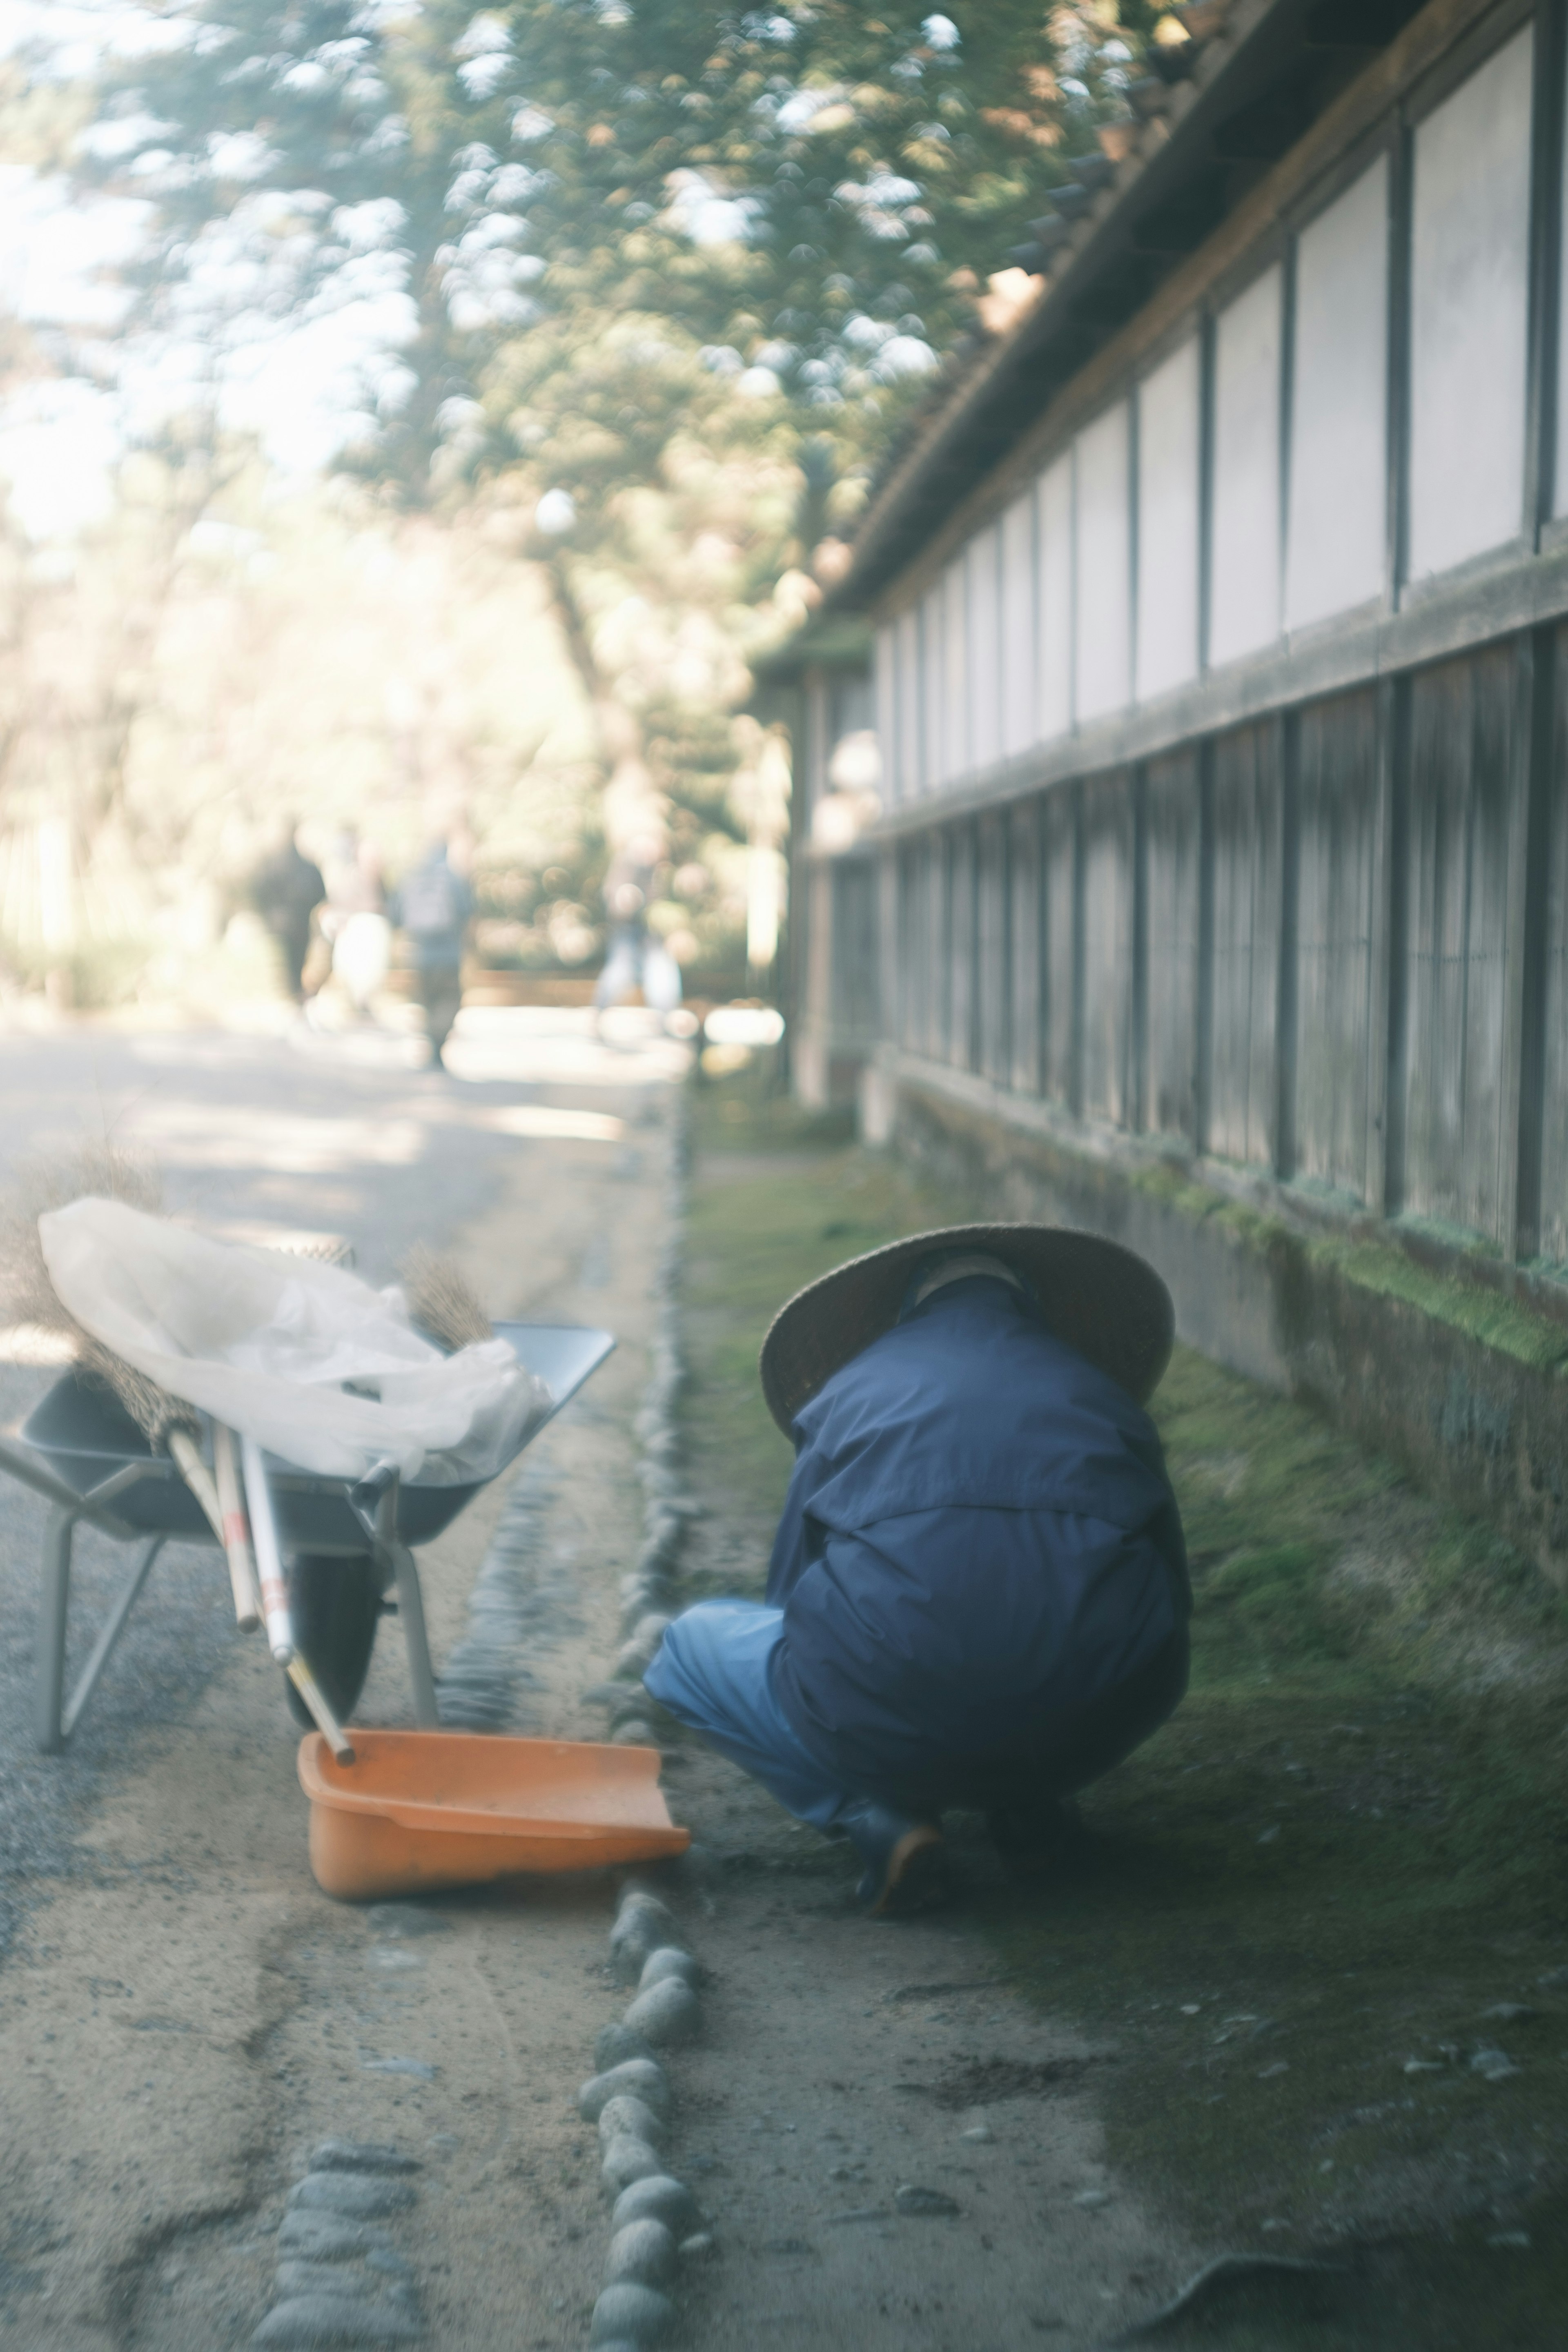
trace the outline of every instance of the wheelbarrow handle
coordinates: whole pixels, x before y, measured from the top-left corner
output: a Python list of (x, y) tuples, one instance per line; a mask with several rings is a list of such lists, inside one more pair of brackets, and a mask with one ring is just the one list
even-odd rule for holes
[(382, 1507), (386, 1496), (399, 1484), (400, 1473), (397, 1462), (388, 1460), (379, 1464), (348, 1489), (348, 1501), (365, 1533), (375, 1542), (390, 1532), (381, 1527)]
[(6, 1439), (0, 1437), (0, 1467), (76, 1517), (85, 1518), (119, 1539), (128, 1539), (136, 1532), (102, 1505), (149, 1475), (167, 1475), (155, 1462), (131, 1464), (83, 1495)]

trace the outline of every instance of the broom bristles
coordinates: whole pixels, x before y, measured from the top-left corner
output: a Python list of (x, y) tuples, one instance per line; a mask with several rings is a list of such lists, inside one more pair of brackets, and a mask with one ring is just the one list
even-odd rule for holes
[(86, 1196), (106, 1197), (153, 1213), (163, 1206), (157, 1173), (147, 1162), (112, 1144), (88, 1143), (23, 1165), (0, 1204), (0, 1312), (7, 1322), (33, 1324), (70, 1336), (83, 1353), (91, 1343), (58, 1297), (44, 1258), (38, 1226), (38, 1216)]
[(493, 1339), (493, 1328), (470, 1285), (452, 1258), (433, 1253), (421, 1243), (412, 1249), (400, 1268), (412, 1320), (438, 1342), (455, 1350)]
[(129, 1362), (90, 1338), (84, 1348), (79, 1368), (84, 1376), (109, 1389), (154, 1450), (166, 1450), (168, 1438), (179, 1429), (199, 1437), (201, 1423), (195, 1408), (167, 1391)]
[(0, 1207), (0, 1314), (9, 1322), (34, 1325), (68, 1337), (75, 1349), (79, 1374), (110, 1391), (156, 1451), (177, 1428), (199, 1432), (199, 1421), (193, 1407), (174, 1398), (87, 1332), (60, 1301), (48, 1273), (38, 1230), (38, 1216), (83, 1197), (108, 1197), (146, 1213), (158, 1213), (163, 1202), (156, 1170), (135, 1155), (110, 1143), (87, 1143), (25, 1165)]

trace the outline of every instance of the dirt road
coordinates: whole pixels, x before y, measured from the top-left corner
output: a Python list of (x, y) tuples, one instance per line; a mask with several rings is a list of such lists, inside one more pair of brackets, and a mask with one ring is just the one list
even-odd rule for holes
[[(434, 2340), (475, 2346), (578, 2340), (601, 2261), (598, 2184), (568, 2100), (605, 2012), (600, 1948), (609, 1895), (602, 1885), (516, 1904), (454, 1906), (440, 1932), (411, 1939), (397, 1924), (326, 1902), (308, 1875), (293, 1730), (260, 1641), (235, 1636), (215, 1554), (171, 1553), (69, 1758), (31, 1757), (26, 1716), (40, 1510), (11, 1489), (5, 1525), (6, 1879), (14, 1936), (0, 1979), (0, 2079), (7, 2085), (0, 2189), (0, 2336), (41, 2347), (245, 2344), (276, 2299), (279, 2215), (314, 2142), (332, 2134), (397, 2141), (421, 2159), (417, 2204), (399, 2240)], [(499, 1662), (519, 1727), (584, 1728), (575, 1698), (616, 1643), (616, 1580), (639, 1533), (631, 1421), (644, 1379), (650, 1272), (662, 1237), (671, 1089), (682, 1054), (630, 1034), (612, 1051), (545, 1023), (521, 1037), (479, 1023), (453, 1058), (468, 1075), (448, 1085), (405, 1068), (394, 1041), (71, 1034), (4, 1048), (17, 1152), (102, 1124), (158, 1157), (173, 1202), (232, 1230), (279, 1224), (348, 1232), (368, 1276), (384, 1280), (416, 1236), (455, 1246), (494, 1313), (605, 1324), (620, 1345), (589, 1392), (421, 1560), (437, 1663), (469, 1637), (468, 1598), (486, 1559), (513, 1570), (511, 1604), (528, 1663)], [(411, 1720), (403, 1658), (384, 1635), (361, 1717), (391, 1723)], [(89, 1542), (75, 1654), (113, 1564)], [(50, 1375), (9, 1368), (6, 1405), (22, 1410)]]
[[(614, 1889), (605, 1879), (425, 1906), (345, 1907), (321, 1897), (308, 1873), (293, 1732), (260, 1643), (235, 1637), (213, 1554), (174, 1559), (69, 1759), (30, 1758), (24, 1716), (38, 1513), (24, 1498), (5, 1519), (7, 1832), (14, 1936), (0, 1975), (0, 2339), (22, 2352), (189, 2352), (303, 2339), (267, 2317), (320, 2284), (321, 2218), (290, 2207), (315, 2149), (334, 2137), (389, 2146), (417, 2168), (394, 2175), (371, 2238), (372, 2339), (499, 2352), (585, 2344), (609, 2233), (595, 2141), (573, 2109), (596, 2034), (624, 2004), (604, 1965)], [(1191, 2255), (1107, 2177), (1093, 2105), (1096, 2046), (1026, 2006), (956, 1924), (869, 1929), (854, 1914), (847, 1869), (726, 1767), (684, 1747), (668, 1762), (670, 1801), (705, 1850), (668, 1891), (708, 1972), (701, 2043), (671, 2060), (678, 2105), (668, 2159), (704, 2200), (714, 2249), (680, 2285), (680, 2341), (1001, 2352), (1035, 2334), (1087, 2347), (1173, 2284)], [(174, 1202), (238, 1229), (268, 1222), (348, 1231), (376, 1278), (416, 1234), (457, 1246), (492, 1312), (604, 1323), (619, 1347), (585, 1394), (421, 1562), (447, 1710), (484, 1704), (516, 1728), (602, 1738), (605, 1717), (584, 1701), (620, 1640), (618, 1591), (643, 1525), (636, 1425), (653, 1325), (652, 1277), (667, 1235), (679, 1056), (646, 1039), (604, 1053), (565, 1025), (529, 1032), (471, 1031), (450, 1087), (409, 1072), (378, 1042), (81, 1037), (5, 1048), (27, 1137), (67, 1129), (89, 1090), (162, 1160)], [(395, 1638), (382, 1638), (361, 1719), (408, 1721), (407, 1685)], [(910, 2186), (930, 2191), (930, 2210), (910, 2219), (895, 2201)], [(48, 1375), (11, 1370), (13, 1410)], [(99, 1559), (84, 1580), (84, 1612), (107, 1571)]]
[[(1058, 1885), (1008, 1890), (973, 1824), (952, 1824), (968, 1899), (951, 1916), (892, 1929), (856, 1916), (851, 1865), (689, 1741), (669, 1742), (665, 1785), (700, 1846), (663, 1890), (704, 1970), (700, 2039), (672, 2053), (668, 2165), (701, 2199), (710, 2242), (676, 2281), (677, 2347), (796, 2347), (805, 2352), (1008, 2352), (1038, 2337), (1080, 2352), (1113, 2343), (1224, 2250), (1297, 2264), (1210, 2299), (1168, 2338), (1239, 2352), (1452, 2352), (1555, 2344), (1561, 2331), (1564, 1950), (1552, 1852), (1568, 1618), (1529, 1568), (1289, 1406), (1182, 1356), (1158, 1408), (1198, 1563), (1201, 1675), (1174, 1727), (1089, 1800), (1089, 1845)], [(0, 1488), (0, 2345), (22, 2352), (224, 2352), (245, 2346), (424, 2343), (461, 2352), (571, 2352), (588, 2342), (610, 2234), (595, 2137), (574, 2112), (595, 2039), (626, 2002), (605, 1966), (615, 1887), (606, 1878), (425, 1905), (355, 1907), (326, 1901), (309, 1876), (293, 1730), (261, 1644), (236, 1637), (214, 1554), (170, 1551), (68, 1755), (31, 1750), (27, 1706), (40, 1511)], [(682, 1055), (634, 1029), (600, 1046), (569, 1016), (474, 1022), (450, 1084), (425, 1077), (397, 1038), (68, 1033), (0, 1041), (13, 1150), (104, 1128), (156, 1151), (174, 1204), (226, 1227), (345, 1231), (377, 1280), (416, 1236), (458, 1247), (491, 1310), (606, 1325), (620, 1343), (590, 1388), (422, 1561), (447, 1718), (584, 1738), (605, 1734), (602, 1697), (663, 1441), (644, 1396), (673, 1339), (690, 1364), (678, 1446), (686, 1593), (757, 1586), (787, 1459), (753, 1392), (756, 1335), (784, 1293), (839, 1255), (957, 1211), (875, 1156), (795, 1145), (783, 1107), (702, 1097), (674, 1332), (655, 1280), (669, 1245)], [(346, 2221), (321, 2179), (337, 2141), (389, 2150)], [(410, 1718), (395, 1625), (380, 1645), (360, 1719)], [(76, 1654), (115, 1563), (84, 1544)], [(21, 1411), (51, 1375), (0, 1367), (6, 1410)]]

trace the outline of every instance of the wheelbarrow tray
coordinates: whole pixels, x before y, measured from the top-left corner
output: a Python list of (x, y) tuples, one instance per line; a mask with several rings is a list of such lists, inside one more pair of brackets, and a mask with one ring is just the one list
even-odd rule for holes
[(527, 1874), (579, 1871), (679, 1854), (689, 1844), (689, 1832), (671, 1822), (658, 1782), (660, 1756), (650, 1748), (435, 1731), (389, 1731), (354, 1727), (354, 1763), (339, 1765), (319, 1731), (305, 1736), (298, 1754), (299, 1779), (310, 1802), (310, 1851), (312, 1871), (325, 1893), (343, 1898), (368, 1899)]
[[(76, 1494), (85, 1495), (130, 1464), (148, 1464), (149, 1475), (117, 1496), (112, 1508), (122, 1524), (143, 1532), (207, 1543), (216, 1541), (200, 1505), (166, 1457), (153, 1456), (146, 1440), (108, 1389), (72, 1371), (55, 1382), (25, 1423), (19, 1435)], [(348, 1503), (349, 1480), (309, 1474), (268, 1455), (271, 1490), (284, 1549), (294, 1550), (365, 1549), (364, 1529)], [(551, 1412), (529, 1433), (528, 1444), (579, 1388), (615, 1345), (610, 1334), (587, 1328), (501, 1322), (494, 1330), (551, 1391)], [(428, 1542), (450, 1525), (485, 1482), (434, 1486), (415, 1480), (400, 1487), (396, 1534), (409, 1547)]]

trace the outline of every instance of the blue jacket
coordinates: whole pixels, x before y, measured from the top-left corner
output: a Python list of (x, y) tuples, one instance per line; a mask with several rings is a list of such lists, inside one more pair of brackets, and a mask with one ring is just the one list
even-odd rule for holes
[(941, 1289), (836, 1373), (797, 1417), (797, 1460), (773, 1553), (766, 1599), (785, 1613), (773, 1666), (774, 1695), (803, 1743), (825, 1764), (868, 1781), (918, 1778), (936, 1759), (978, 1758), (1075, 1714), (1147, 1662), (1191, 1612), (1184, 1539), (1158, 1438), (1149, 1417), (1118, 1384), (1047, 1331), (1022, 1297), (1001, 1280), (975, 1276)]

